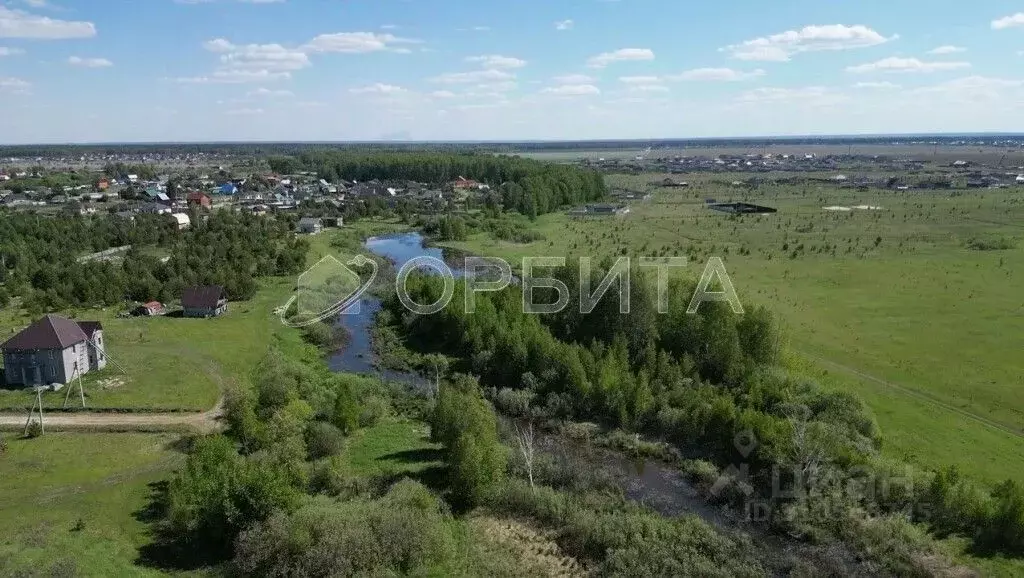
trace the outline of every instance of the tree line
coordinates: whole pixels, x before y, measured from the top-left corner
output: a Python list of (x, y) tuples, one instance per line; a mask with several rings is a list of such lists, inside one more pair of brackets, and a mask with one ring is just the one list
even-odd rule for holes
[[(91, 218), (75, 215), (45, 216), (34, 214), (0, 215), (0, 304), (6, 304), (13, 296), (20, 296), (26, 309), (35, 314), (68, 308), (115, 304), (125, 301), (176, 300), (186, 286), (215, 284), (223, 286), (231, 300), (251, 299), (257, 288), (256, 278), (273, 275), (293, 275), (303, 270), (309, 243), (292, 235), (294, 225), (291, 220), (220, 211), (209, 215), (191, 214), (192, 226), (181, 232), (166, 215), (135, 215), (134, 220), (119, 217)], [(121, 259), (81, 261), (80, 257), (112, 248), (129, 246)]]
[(296, 156), (278, 156), (267, 159), (271, 169), (284, 175), (312, 170), (321, 178), (334, 182), (344, 178), (360, 182), (374, 180), (403, 180), (436, 184), (448, 183), (460, 177), (478, 181), (490, 186), (505, 209), (512, 210), (533, 217), (567, 206), (593, 201), (604, 197), (607, 191), (602, 175), (598, 172), (567, 165), (552, 164), (516, 157), (485, 154), (460, 154), (436, 152), (305, 152)]

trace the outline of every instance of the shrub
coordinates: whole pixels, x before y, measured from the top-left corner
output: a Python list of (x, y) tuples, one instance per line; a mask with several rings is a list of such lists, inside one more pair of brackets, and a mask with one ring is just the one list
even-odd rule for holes
[(2, 455), (6, 453), (8, 449), (8, 443), (5, 437), (1, 434), (0, 435), (0, 455)]
[(519, 390), (508, 388), (499, 389), (494, 397), (495, 406), (503, 413), (515, 417), (529, 417), (530, 413), (530, 408), (533, 396), (533, 392), (525, 389)]
[(336, 396), (332, 414), (331, 422), (346, 435), (350, 435), (358, 428), (361, 412), (355, 397), (352, 392), (350, 386), (346, 383), (339, 383), (336, 389)]
[(390, 416), (392, 412), (390, 400), (383, 396), (377, 395), (370, 395), (363, 400), (359, 420), (360, 427), (371, 427), (382, 421)]
[(310, 458), (314, 460), (339, 454), (342, 450), (344, 445), (344, 435), (342, 431), (332, 424), (324, 422), (317, 421), (310, 424), (307, 428), (305, 434), (306, 447)]
[(32, 421), (27, 430), (26, 437), (30, 439), (38, 438), (42, 435), (43, 431), (41, 423), (37, 421)]
[(333, 329), (325, 323), (321, 322), (317, 322), (304, 327), (302, 333), (303, 339), (310, 344), (325, 348), (330, 346), (335, 342)]
[(318, 499), (291, 515), (280, 513), (239, 536), (236, 544), (234, 563), (236, 571), (242, 575), (267, 576), (329, 576), (421, 574), (429, 567), (436, 570), (456, 556), (455, 542), (449, 530), (449, 517), (440, 501), (421, 485), (408, 479), (397, 483), (382, 499), (339, 502)]

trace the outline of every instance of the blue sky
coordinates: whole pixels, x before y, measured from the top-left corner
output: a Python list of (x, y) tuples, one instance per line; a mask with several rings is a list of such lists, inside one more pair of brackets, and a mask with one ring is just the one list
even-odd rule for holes
[(249, 140), (474, 140), (647, 138), (924, 132), (1024, 132), (1024, 5), (1021, 1), (871, 0), (832, 2), (813, 0), (707, 2), (663, 0), (0, 0), (0, 143)]

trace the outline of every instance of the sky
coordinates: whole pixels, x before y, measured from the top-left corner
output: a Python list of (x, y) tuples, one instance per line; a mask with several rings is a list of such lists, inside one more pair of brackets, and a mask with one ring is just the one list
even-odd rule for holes
[(693, 0), (0, 0), (0, 143), (269, 141), (464, 140), (575, 140), (853, 134), (1024, 132), (1024, 1), (900, 0), (810, 0), (705, 2)]

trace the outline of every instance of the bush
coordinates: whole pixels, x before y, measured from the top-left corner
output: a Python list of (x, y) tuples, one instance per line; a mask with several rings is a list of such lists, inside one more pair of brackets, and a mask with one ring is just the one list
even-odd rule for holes
[(41, 423), (37, 421), (32, 421), (27, 429), (26, 438), (32, 439), (40, 437), (43, 433), (43, 431)]
[(666, 518), (646, 509), (607, 495), (587, 494), (580, 496), (558, 492), (543, 486), (532, 489), (525, 483), (515, 480), (502, 485), (490, 498), (487, 505), (495, 511), (531, 517), (558, 529), (559, 544), (567, 554), (589, 562), (595, 567), (596, 575), (631, 576), (760, 576), (766, 575), (753, 554), (754, 550), (750, 543), (718, 533), (696, 517)]
[(389, 400), (385, 397), (377, 395), (371, 395), (362, 401), (362, 409), (359, 418), (359, 423), (360, 427), (371, 427), (389, 417), (392, 413), (391, 404)]
[(1, 434), (0, 435), (0, 455), (2, 455), (6, 453), (8, 449), (8, 443), (5, 437)]
[(302, 333), (304, 340), (313, 345), (325, 348), (330, 346), (335, 342), (333, 329), (325, 323), (321, 322), (317, 322), (304, 327)]
[(336, 396), (331, 419), (332, 423), (346, 435), (351, 435), (359, 426), (359, 422), (361, 414), (360, 408), (348, 383), (339, 383), (336, 389)]
[(450, 517), (439, 500), (417, 482), (404, 480), (396, 484), (382, 499), (339, 502), (318, 499), (291, 515), (280, 513), (239, 536), (236, 544), (234, 564), (236, 571), (242, 575), (265, 576), (330, 576), (424, 574), (427, 568), (439, 571), (456, 556), (455, 541), (449, 529)]
[(524, 389), (519, 390), (508, 388), (499, 389), (494, 397), (495, 406), (503, 413), (515, 417), (529, 417), (531, 403), (534, 395), (532, 391)]
[(310, 424), (307, 428), (305, 434), (306, 446), (310, 459), (315, 460), (339, 454), (342, 450), (344, 446), (344, 434), (340, 429), (329, 423), (316, 421)]

